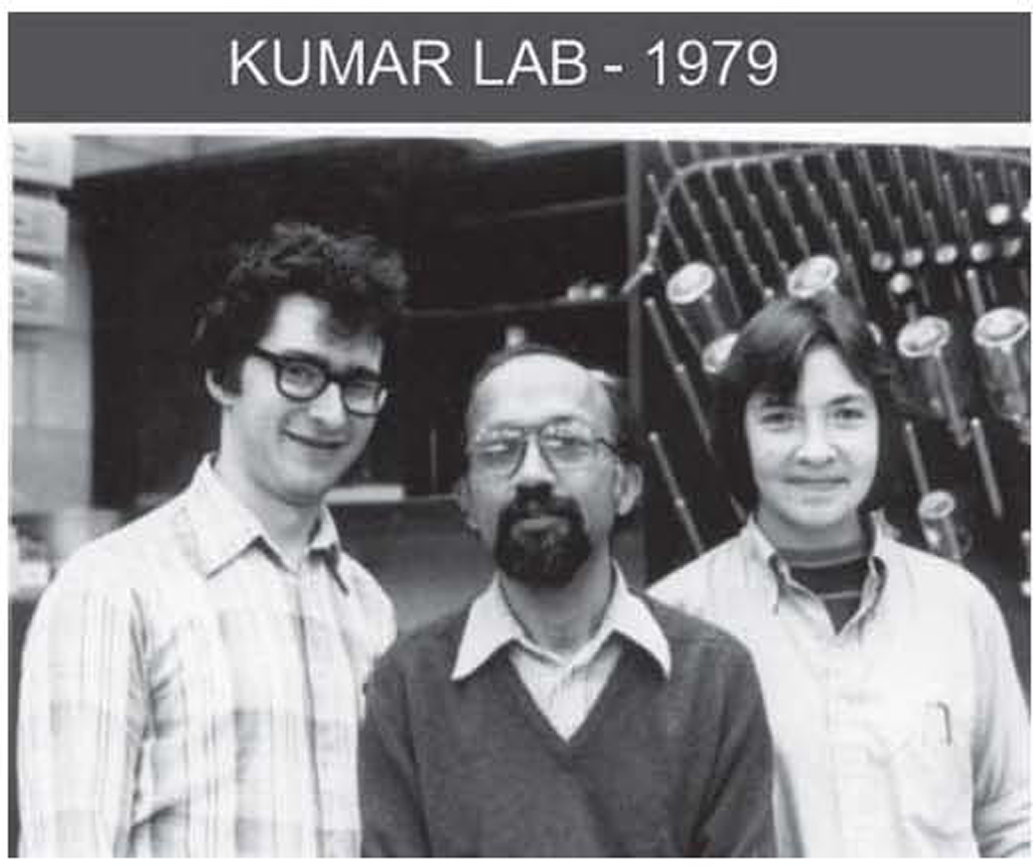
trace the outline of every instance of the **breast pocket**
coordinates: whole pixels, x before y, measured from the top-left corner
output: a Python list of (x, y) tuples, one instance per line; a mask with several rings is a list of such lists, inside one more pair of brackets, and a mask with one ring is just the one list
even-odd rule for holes
[(890, 714), (888, 736), (884, 741), (884, 767), (903, 819), (920, 827), (923, 833), (951, 837), (971, 831), (972, 797), (971, 720), (958, 701), (943, 693), (928, 692), (908, 697)]

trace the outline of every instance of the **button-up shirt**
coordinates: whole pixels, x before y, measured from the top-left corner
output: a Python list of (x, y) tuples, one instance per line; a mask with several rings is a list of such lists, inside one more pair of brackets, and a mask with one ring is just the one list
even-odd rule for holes
[(983, 856), (1030, 855), (1029, 719), (1001, 613), (986, 587), (959, 566), (896, 542), (876, 525), (869, 569), (858, 610), (837, 635), (820, 599), (796, 582), (752, 519), (739, 534), (650, 588), (656, 598), (723, 626), (750, 648), (759, 673), (775, 746), (774, 805), (779, 851), (782, 856)]
[(637, 644), (655, 658), (666, 676), (670, 676), (671, 660), (669, 643), (647, 606), (629, 591), (624, 577), (615, 565), (613, 590), (598, 627), (587, 641), (569, 656), (562, 656), (533, 642), (513, 613), (497, 576), (471, 606), (452, 672), (452, 681), (459, 681), (472, 675), (499, 650), (505, 649), (521, 680), (540, 710), (560, 736), (568, 740), (584, 721), (616, 666), (622, 650), (620, 636)]
[(42, 597), (25, 646), (18, 737), (18, 762), (23, 854), (111, 856), (358, 855), (360, 839), (356, 755), (363, 683), (375, 659), (395, 637), (392, 604), (370, 575), (341, 550), (333, 520), (324, 508), (301, 563), (292, 569), (250, 511), (224, 486), (206, 459), (188, 489), (155, 512), (77, 551)]

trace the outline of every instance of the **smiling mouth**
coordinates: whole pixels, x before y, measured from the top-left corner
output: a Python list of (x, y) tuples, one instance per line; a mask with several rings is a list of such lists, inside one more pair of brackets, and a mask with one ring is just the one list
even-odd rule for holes
[(332, 452), (338, 450), (344, 446), (345, 442), (342, 440), (327, 440), (310, 438), (296, 433), (288, 432), (285, 435), (292, 441), (310, 448), (325, 452)]
[(846, 479), (839, 478), (827, 479), (812, 479), (790, 478), (789, 483), (800, 488), (821, 491), (832, 490), (837, 488), (846, 484)]

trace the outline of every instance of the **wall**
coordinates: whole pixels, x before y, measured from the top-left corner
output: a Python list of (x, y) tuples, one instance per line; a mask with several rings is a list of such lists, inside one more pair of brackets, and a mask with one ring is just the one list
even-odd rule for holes
[[(66, 281), (64, 322), (58, 327), (16, 327), (13, 334), (11, 365), (11, 513), (20, 515), (76, 509), (91, 505), (93, 413), (92, 284), (84, 243), (87, 228), (71, 207), (69, 215), (68, 255), (60, 267)], [(252, 148), (282, 140), (266, 137), (130, 136), (80, 136), (75, 139), (75, 178), (80, 178), (167, 161), (179, 161), (211, 154)]]
[(11, 491), (11, 513), (39, 512), (84, 505), (90, 502), (92, 411), (91, 287), (82, 240), (82, 225), (73, 217), (69, 222), (68, 254), (60, 269), (65, 274), (66, 286), (63, 323), (56, 327), (15, 327), (13, 336), (11, 416), (12, 480)]

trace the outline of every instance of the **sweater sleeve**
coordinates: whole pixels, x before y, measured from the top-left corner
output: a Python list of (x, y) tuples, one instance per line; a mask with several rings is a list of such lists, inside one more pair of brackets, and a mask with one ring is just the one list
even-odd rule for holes
[(725, 656), (725, 678), (720, 678), (722, 692), (714, 696), (721, 709), (717, 715), (717, 747), (709, 789), (695, 832), (694, 855), (705, 857), (776, 856), (772, 808), (772, 743), (759, 681), (751, 658), (745, 649), (737, 646)]
[(359, 749), (360, 801), (362, 820), (362, 853), (364, 857), (426, 857), (432, 855), (421, 805), (410, 722), (403, 677), (393, 664), (390, 652), (378, 666), (368, 683), (366, 715), (360, 730)]

